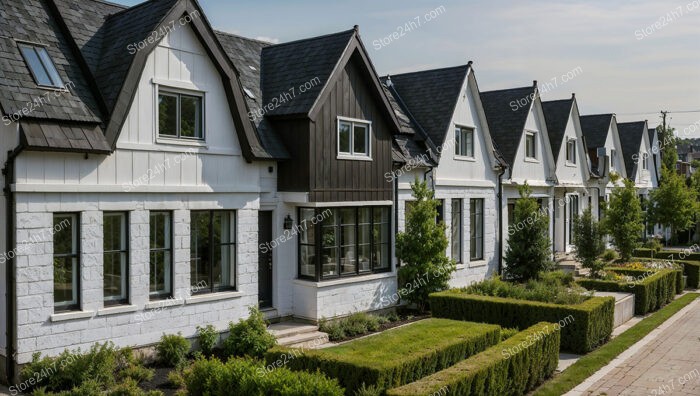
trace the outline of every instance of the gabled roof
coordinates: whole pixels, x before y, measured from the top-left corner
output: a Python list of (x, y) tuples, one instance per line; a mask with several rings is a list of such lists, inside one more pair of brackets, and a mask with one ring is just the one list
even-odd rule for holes
[(613, 114), (599, 114), (597, 115), (591, 115), (581, 116), (580, 119), (583, 133), (586, 140), (587, 147), (590, 151), (600, 147), (604, 147), (613, 118)]
[(468, 75), (470, 64), (461, 66), (401, 74), (382, 78), (385, 80), (390, 79), (392, 88), (398, 95), (410, 113), (425, 131), (435, 145), (442, 146), (446, 139), (463, 84)]
[[(480, 93), (490, 131), (495, 147), (499, 152), (503, 160), (512, 168), (532, 104), (537, 94), (536, 85), (532, 86), (484, 92)], [(527, 100), (527, 105), (523, 106), (517, 104)]]
[(569, 99), (542, 102), (543, 111), (544, 113), (550, 142), (554, 156), (555, 163), (558, 159), (558, 156), (561, 150), (561, 146), (565, 135), (567, 125), (571, 114), (574, 101), (573, 97)]
[(639, 155), (640, 149), (645, 133), (648, 133), (647, 128), (647, 123), (644, 121), (620, 123), (617, 124), (626, 171), (628, 177), (632, 178), (636, 173), (638, 161), (634, 161)]

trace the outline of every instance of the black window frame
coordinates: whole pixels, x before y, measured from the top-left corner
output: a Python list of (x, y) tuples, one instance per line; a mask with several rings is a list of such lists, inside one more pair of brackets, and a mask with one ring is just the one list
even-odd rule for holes
[[(154, 301), (166, 299), (170, 298), (174, 296), (174, 263), (175, 265), (174, 256), (174, 212), (166, 210), (149, 211), (149, 231), (151, 226), (151, 215), (164, 213), (168, 215), (169, 219), (170, 235), (169, 242), (170, 246), (167, 248), (153, 248), (151, 244), (151, 236), (149, 232), (149, 300)], [(151, 269), (152, 252), (169, 252), (170, 269), (169, 270), (170, 274), (169, 291), (161, 292), (151, 292)]]
[[(203, 92), (198, 92), (194, 91), (190, 92), (184, 92), (177, 89), (171, 89), (164, 86), (162, 87), (158, 87), (156, 98), (156, 112), (158, 116), (158, 122), (156, 123), (157, 131), (157, 137), (165, 139), (174, 139), (198, 142), (202, 142), (206, 140), (205, 125), (205, 96)], [(182, 96), (196, 98), (200, 99), (200, 121), (199, 119), (200, 136), (182, 136)], [(176, 97), (176, 134), (165, 134), (160, 132), (160, 99), (161, 95), (165, 96)]]
[[(126, 211), (109, 211), (107, 212), (103, 212), (103, 264), (103, 302), (104, 306), (109, 306), (129, 304), (130, 298), (130, 256), (130, 212)], [(105, 282), (104, 258), (107, 253), (119, 253), (125, 255), (125, 274), (121, 275), (125, 278), (125, 283), (124, 298), (107, 300), (104, 294)], [(105, 215), (123, 215), (124, 219), (124, 250), (114, 250), (106, 251), (104, 244), (104, 219)]]
[[(360, 222), (359, 209), (370, 209), (370, 271), (360, 271), (359, 262), (354, 273), (341, 273), (341, 263), (342, 241), (339, 241), (340, 235), (336, 231), (336, 238), (339, 242), (334, 245), (337, 250), (336, 274), (323, 276), (321, 257), (323, 250), (322, 239), (323, 235), (322, 228), (323, 221), (319, 221), (314, 224), (299, 225), (303, 230), (312, 227), (319, 227), (314, 232), (314, 245), (308, 243), (302, 244), (300, 235), (297, 239), (297, 278), (303, 280), (308, 280), (317, 282), (362, 276), (380, 273), (385, 273), (393, 271), (392, 248), (392, 238), (391, 234), (392, 226), (391, 206), (352, 206), (348, 207), (323, 207), (319, 208), (297, 207), (297, 218), (302, 220), (301, 210), (314, 210), (314, 216), (318, 219), (323, 218), (323, 212), (330, 209), (336, 211), (344, 209), (355, 209), (355, 246), (359, 250), (360, 240), (359, 236)], [(380, 245), (387, 245), (388, 253), (387, 260), (389, 264), (385, 267), (376, 267), (375, 249), (377, 244), (372, 234), (376, 224), (384, 224), (388, 243), (379, 242)], [(301, 245), (314, 247), (314, 276), (302, 275), (301, 268), (302, 263), (301, 256)], [(374, 218), (374, 209), (387, 210), (387, 222), (375, 223)], [(337, 228), (341, 227), (339, 213), (335, 212), (334, 217)], [(381, 242), (381, 234), (379, 238)]]
[[(211, 268), (212, 262), (208, 263), (210, 264), (208, 284), (204, 287), (199, 286), (199, 282), (195, 283), (190, 279), (190, 288), (192, 295), (231, 291), (237, 291), (237, 263), (238, 247), (237, 243), (238, 215), (236, 210), (220, 209), (215, 210), (190, 210), (190, 274), (192, 274), (192, 244), (194, 240), (192, 237), (192, 215), (195, 213), (209, 213), (208, 231), (209, 237), (209, 252), (208, 252), (210, 260), (214, 257), (215, 248), (225, 245), (234, 246), (234, 251), (232, 256), (229, 270), (231, 278), (230, 285), (220, 286), (214, 286), (214, 273)], [(220, 243), (215, 246), (213, 242), (214, 228), (214, 214), (218, 212), (221, 213), (227, 213), (234, 218), (229, 217), (229, 221), (231, 225), (229, 230), (232, 242)]]
[[(484, 260), (485, 254), (485, 198), (471, 198), (470, 201), (470, 262)], [(480, 240), (481, 254), (477, 256), (473, 247), (475, 247), (479, 238), (477, 235), (477, 229), (475, 225), (476, 216), (475, 205), (477, 201), (481, 203), (480, 208), (480, 227), (481, 233)]]
[[(456, 263), (460, 264), (464, 261), (463, 254), (463, 220), (463, 198), (453, 198), (451, 202), (451, 257)], [(458, 223), (457, 241), (460, 249), (455, 253), (455, 221), (457, 218), (459, 225)]]
[[(36, 43), (17, 41), (17, 47), (33, 79), (37, 86), (44, 88), (60, 89), (65, 88), (64, 80), (57, 68), (55, 63), (49, 53), (47, 46)], [(51, 84), (44, 84), (40, 82), (35, 70), (31, 65), (22, 48), (23, 47), (30, 49), (35, 53), (41, 65), (49, 80), (51, 80)], [(47, 55), (47, 60), (42, 59), (42, 58), (38, 49), (43, 50)], [(52, 75), (51, 67), (59, 80), (57, 83)], [(47, 65), (46, 60), (51, 63)]]
[[(455, 128), (455, 155), (459, 157), (469, 158), (471, 159), (475, 158), (475, 129), (471, 127), (457, 126)], [(467, 139), (468, 136), (471, 139)], [(467, 143), (471, 142), (471, 144)]]
[[(81, 213), (77, 212), (57, 212), (53, 214), (53, 235), (52, 242), (54, 247), (52, 252), (53, 268), (54, 275), (53, 280), (54, 312), (81, 311), (81, 294), (82, 264), (81, 255), (82, 251), (81, 234)], [(77, 289), (75, 303), (58, 306), (56, 305), (55, 278), (55, 259), (58, 257), (64, 258), (74, 256), (76, 259), (76, 269), (77, 271), (75, 284), (73, 286)], [(76, 250), (74, 253), (66, 254), (55, 254), (55, 235), (63, 230), (56, 231), (56, 218), (61, 216), (72, 216), (75, 221), (72, 226), (75, 230), (76, 241), (75, 242)]]

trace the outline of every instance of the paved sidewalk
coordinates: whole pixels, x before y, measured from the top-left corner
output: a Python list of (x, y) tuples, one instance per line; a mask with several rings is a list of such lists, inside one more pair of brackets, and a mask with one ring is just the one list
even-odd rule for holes
[(626, 351), (574, 389), (565, 395), (570, 396), (589, 395), (593, 396), (604, 395), (647, 395), (651, 396), (662, 395), (670, 396), (675, 395), (700, 395), (700, 298), (698, 298)]

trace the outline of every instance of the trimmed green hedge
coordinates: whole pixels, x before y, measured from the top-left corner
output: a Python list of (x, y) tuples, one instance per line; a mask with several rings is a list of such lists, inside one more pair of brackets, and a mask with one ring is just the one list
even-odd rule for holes
[[(683, 272), (687, 277), (687, 279), (685, 287), (695, 290), (696, 289), (700, 289), (700, 261), (684, 260), (677, 260), (672, 257), (656, 257), (655, 255), (655, 259), (662, 260), (671, 260), (672, 263), (680, 264), (683, 268)], [(645, 256), (643, 257), (636, 257), (642, 260), (646, 261), (651, 259)]]
[(577, 280), (577, 283), (589, 290), (615, 292), (635, 293), (635, 315), (644, 315), (660, 308), (673, 300), (677, 290), (676, 282), (680, 270), (663, 269), (659, 270), (650, 275), (646, 275), (650, 270), (637, 270), (610, 268), (608, 269), (621, 274), (631, 274), (639, 279), (633, 282), (623, 282), (600, 280), (587, 279)]
[[(677, 251), (662, 250), (658, 252), (654, 252), (654, 259), (667, 259), (677, 261), (677, 260), (700, 261), (700, 252), (689, 248), (688, 249)], [(651, 249), (641, 248), (643, 249), (636, 249), (633, 254), (634, 257), (652, 258), (652, 253)]]
[(556, 325), (542, 322), (535, 325), (494, 346), (483, 352), (446, 369), (407, 385), (387, 391), (387, 396), (432, 395), (466, 396), (473, 395), (495, 396), (508, 395), (524, 395), (552, 375), (558, 365), (560, 332), (556, 330)]
[(414, 381), (455, 364), (500, 342), (500, 326), (431, 318), (369, 337), (352, 341), (338, 346), (317, 350), (292, 350), (281, 347), (272, 348), (266, 355), (267, 371), (282, 366), (295, 370), (314, 372), (318, 370), (333, 378), (337, 378), (349, 395), (364, 384), (368, 386), (375, 385), (382, 389), (395, 387)]
[[(653, 268), (647, 269), (637, 269), (625, 268), (613, 267), (609, 267), (604, 270), (615, 272), (619, 274), (629, 276), (633, 278), (633, 280), (639, 280), (643, 279), (651, 273), (650, 271), (656, 272), (660, 270), (660, 268), (654, 269)], [(674, 271), (676, 275), (675, 294), (681, 294), (684, 289), (683, 276), (683, 272), (679, 269)]]
[(582, 354), (589, 352), (609, 339), (613, 329), (614, 317), (614, 297), (593, 297), (580, 304), (572, 305), (562, 305), (524, 300), (467, 294), (453, 290), (430, 294), (430, 305), (433, 316), (460, 320), (498, 324), (506, 328), (526, 328), (543, 321), (557, 323), (561, 326), (561, 350)]

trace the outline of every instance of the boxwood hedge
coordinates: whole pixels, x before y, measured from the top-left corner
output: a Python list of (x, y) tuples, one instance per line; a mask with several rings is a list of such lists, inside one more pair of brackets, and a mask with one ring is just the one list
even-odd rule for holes
[(572, 305), (562, 305), (540, 302), (469, 294), (452, 290), (430, 294), (430, 304), (433, 316), (461, 320), (499, 324), (503, 327), (524, 329), (542, 321), (557, 323), (561, 328), (561, 350), (582, 354), (590, 351), (607, 341), (612, 333), (614, 320), (614, 297), (593, 297), (580, 304)]
[[(679, 251), (663, 250), (657, 252), (653, 252), (653, 258), (663, 259), (676, 260), (700, 261), (700, 251), (693, 248), (690, 248)], [(652, 249), (641, 248), (635, 250), (633, 256), (635, 257), (652, 258)]]
[(352, 394), (364, 384), (368, 386), (374, 385), (382, 389), (395, 387), (414, 381), (455, 364), (500, 342), (500, 326), (431, 318), (369, 337), (352, 341), (338, 346), (317, 350), (292, 350), (282, 347), (272, 348), (266, 355), (267, 371), (278, 367), (287, 367), (293, 370), (320, 371), (333, 378), (337, 378), (348, 394)]
[(636, 270), (611, 268), (610, 270), (621, 274), (633, 276), (638, 279), (632, 282), (623, 282), (602, 280), (584, 279), (576, 281), (582, 286), (590, 290), (616, 292), (635, 293), (635, 315), (644, 315), (649, 312), (655, 311), (673, 300), (677, 290), (676, 281), (681, 270), (664, 269), (650, 272), (649, 270)]
[[(682, 265), (684, 274), (687, 278), (685, 287), (692, 289), (700, 289), (700, 261), (693, 261), (696, 260), (700, 260), (700, 253), (693, 253), (689, 255), (686, 260), (679, 260), (677, 251), (675, 255), (673, 255), (674, 252), (660, 252), (663, 253), (668, 253), (668, 254), (659, 256), (659, 253), (655, 254), (654, 258), (660, 260), (669, 260), (673, 263)], [(639, 249), (635, 252), (640, 254), (637, 258), (645, 260), (650, 260), (650, 249)]]
[(388, 391), (387, 396), (434, 395), (467, 396), (472, 395), (497, 396), (506, 395), (524, 395), (553, 374), (557, 366), (559, 354), (560, 333), (553, 323), (538, 323), (501, 343), (481, 353), (418, 381)]

